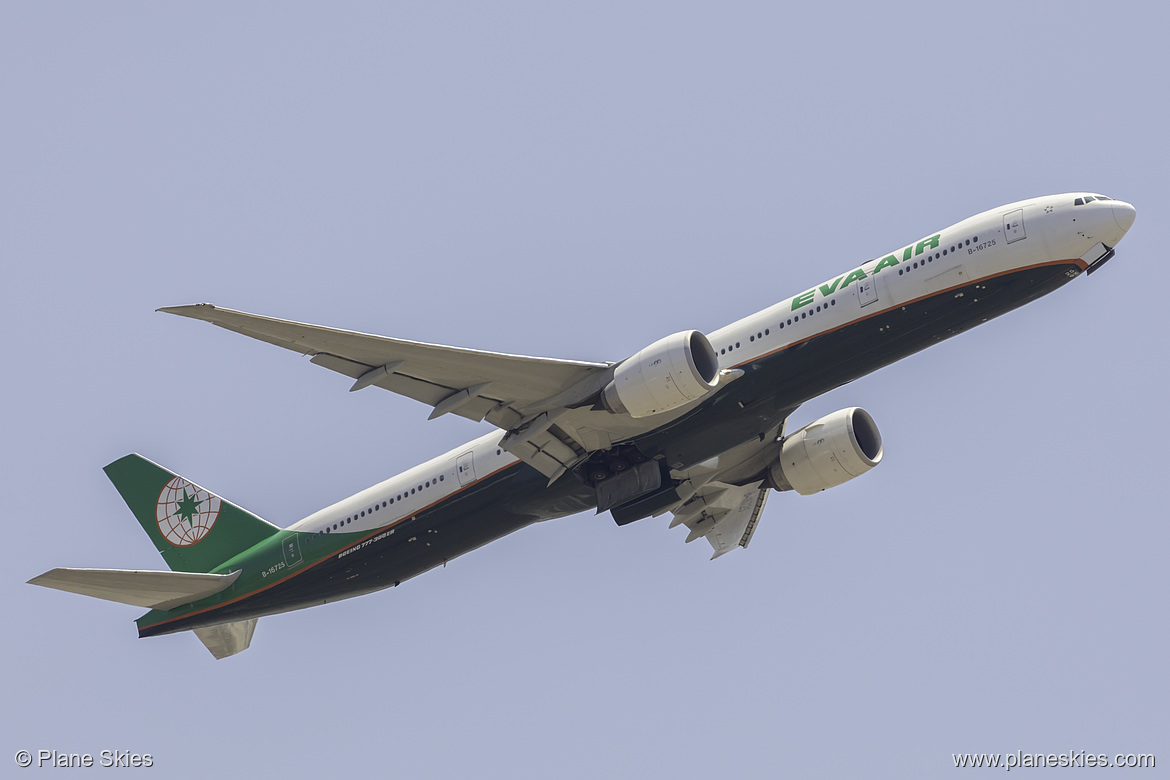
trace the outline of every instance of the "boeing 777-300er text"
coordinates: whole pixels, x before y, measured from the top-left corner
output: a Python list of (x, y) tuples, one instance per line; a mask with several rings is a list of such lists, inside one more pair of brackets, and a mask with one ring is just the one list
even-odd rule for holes
[(791, 431), (786, 420), (803, 402), (1036, 299), (1105, 264), (1136, 218), (1132, 205), (1097, 194), (1073, 193), (1030, 199), (986, 211), (885, 254), (709, 334), (689, 330), (661, 338), (622, 362), (604, 363), (528, 357), (407, 341), (265, 317), (201, 304), (160, 310), (200, 320), (309, 356), (313, 363), (354, 379), (351, 392), (375, 386), (430, 405), (431, 419), (449, 413), (496, 426), (494, 431), (281, 529), (135, 453), (113, 462), (104, 469), (172, 571), (53, 569), (30, 583), (149, 608), (137, 622), (140, 637), (192, 630), (218, 659), (247, 649), (259, 617), (361, 595), (400, 583), (532, 523), (596, 508), (622, 525), (651, 516), (672, 515), (670, 526), (685, 526), (688, 542), (704, 536), (718, 556), (749, 543), (771, 490), (812, 494), (841, 484), (877, 466), (884, 449), (872, 416), (860, 408), (846, 408)]

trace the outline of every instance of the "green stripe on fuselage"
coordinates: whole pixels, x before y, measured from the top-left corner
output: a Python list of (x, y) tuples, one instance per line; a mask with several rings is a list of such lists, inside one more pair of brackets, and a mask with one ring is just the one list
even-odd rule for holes
[(277, 534), (240, 553), (214, 569), (211, 573), (224, 574), (240, 571), (241, 575), (228, 589), (202, 600), (168, 610), (151, 610), (136, 620), (139, 629), (186, 616), (206, 612), (257, 593), (291, 578), (371, 536), (377, 535), (377, 531), (366, 531), (355, 533), (311, 533), (283, 530)]

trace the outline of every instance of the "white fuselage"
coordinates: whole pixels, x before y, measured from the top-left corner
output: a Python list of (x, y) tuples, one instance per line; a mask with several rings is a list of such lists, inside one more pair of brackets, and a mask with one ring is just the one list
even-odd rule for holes
[[(880, 256), (765, 309), (708, 334), (722, 368), (730, 370), (828, 332), (954, 288), (956, 296), (979, 294), (978, 282), (1031, 267), (1075, 261), (1071, 276), (1089, 267), (1120, 240), (1134, 220), (1134, 208), (1125, 202), (1074, 193), (1042, 197), (1013, 203), (980, 213), (906, 246)], [(502, 435), (498, 429), (311, 515), (292, 526), (290, 530), (321, 534), (369, 532), (392, 526), (519, 461), (497, 445)], [(676, 418), (683, 411), (661, 415), (664, 423)]]

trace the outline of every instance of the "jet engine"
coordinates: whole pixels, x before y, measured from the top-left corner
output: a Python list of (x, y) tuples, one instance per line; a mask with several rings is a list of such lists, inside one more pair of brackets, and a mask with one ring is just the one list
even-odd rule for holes
[(705, 335), (693, 329), (671, 335), (657, 341), (624, 361), (616, 368), (613, 380), (602, 391), (602, 406), (613, 414), (627, 414), (635, 418), (645, 417), (677, 408), (708, 394), (717, 386), (719, 372), (718, 359), (714, 349)]
[(805, 426), (784, 439), (779, 457), (769, 470), (770, 481), (776, 490), (794, 490), (803, 495), (809, 495), (844, 483), (868, 471), (881, 461), (883, 450), (881, 437), (873, 418), (861, 408), (853, 407), (835, 412)]

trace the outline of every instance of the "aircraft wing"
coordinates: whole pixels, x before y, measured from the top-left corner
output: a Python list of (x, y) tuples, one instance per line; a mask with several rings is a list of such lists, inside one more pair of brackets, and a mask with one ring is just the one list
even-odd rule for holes
[(709, 482), (699, 488), (693, 498), (674, 510), (670, 528), (683, 523), (691, 531), (686, 539), (688, 543), (704, 535), (714, 550), (712, 560), (738, 547), (747, 547), (754, 532), (770, 491), (767, 485), (761, 483), (739, 486), (718, 482)]
[(311, 362), (355, 379), (351, 391), (376, 386), (433, 406), (432, 418), (449, 412), (477, 421), (489, 418), (496, 407), (507, 406), (520, 410), (554, 396), (591, 375), (609, 370), (611, 364), (513, 355), (404, 340), (272, 318), (203, 304), (162, 308), (162, 312), (198, 319), (311, 357)]
[(376, 386), (422, 402), (432, 407), (431, 419), (450, 412), (477, 421), (485, 420), (510, 433), (501, 445), (554, 480), (590, 450), (606, 448), (610, 440), (605, 432), (576, 430), (564, 416), (567, 411), (589, 405), (611, 376), (612, 364), (513, 355), (404, 340), (272, 318), (203, 304), (162, 308), (158, 311), (201, 320), (311, 357), (311, 362), (355, 379), (350, 391)]

